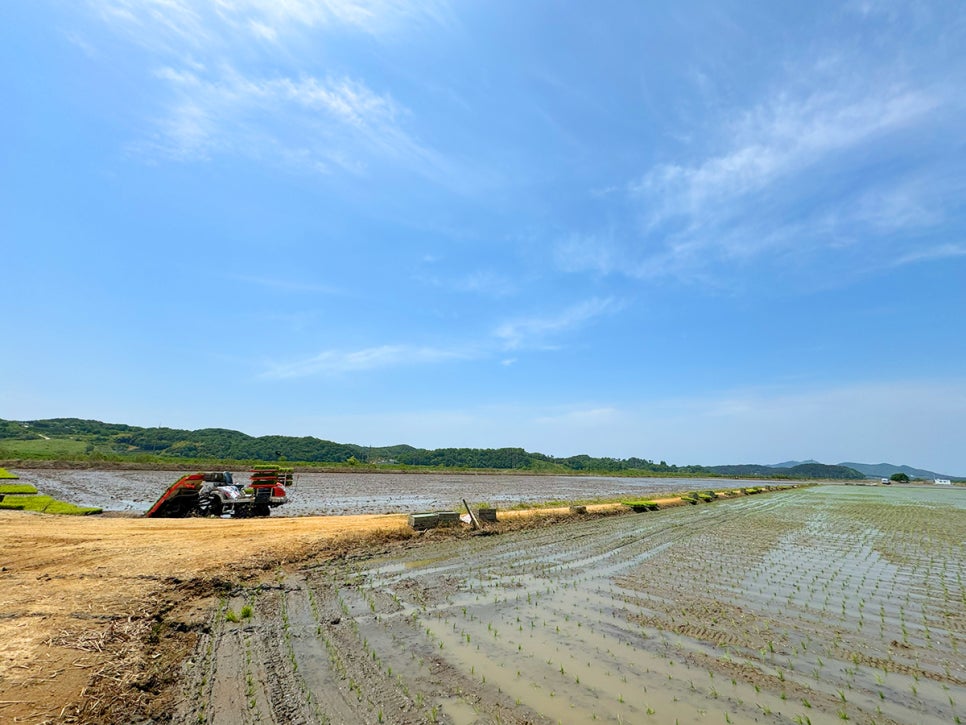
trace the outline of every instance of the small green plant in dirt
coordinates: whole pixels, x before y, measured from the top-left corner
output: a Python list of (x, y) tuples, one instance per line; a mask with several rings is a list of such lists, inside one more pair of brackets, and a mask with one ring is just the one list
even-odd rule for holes
[(233, 609), (227, 609), (225, 617), (227, 622), (237, 623), (240, 621), (239, 616)]
[(246, 604), (241, 608), (240, 617), (243, 619), (248, 619), (252, 617), (253, 613), (253, 608), (250, 604)]

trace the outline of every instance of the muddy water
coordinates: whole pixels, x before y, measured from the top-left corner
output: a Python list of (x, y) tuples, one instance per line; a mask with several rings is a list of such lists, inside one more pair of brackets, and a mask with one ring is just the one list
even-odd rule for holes
[[(296, 473), (294, 486), (289, 491), (290, 504), (275, 510), (272, 515), (294, 516), (372, 513), (405, 513), (459, 508), (463, 497), (472, 503), (507, 508), (520, 504), (559, 500), (570, 501), (622, 496), (639, 497), (686, 490), (761, 485), (762, 482), (691, 479), (444, 474)], [(100, 471), (18, 470), (21, 481), (35, 485), (42, 492), (78, 505), (99, 507), (107, 511), (139, 513), (147, 510), (167, 487), (181, 476), (184, 472), (159, 471)], [(235, 481), (247, 481), (249, 473), (236, 470)]]
[[(800, 722), (953, 723), (966, 718), (966, 492), (852, 488), (835, 486), (771, 494), (664, 511), (591, 520), (485, 536), (444, 539), (431, 532), (404, 548), (323, 563), (277, 578), (277, 584), (235, 595), (251, 603), (253, 617), (237, 623), (218, 616), (189, 675), (178, 722), (528, 723), (737, 723)], [(218, 689), (224, 671), (247, 686), (248, 709), (239, 709), (237, 696)]]

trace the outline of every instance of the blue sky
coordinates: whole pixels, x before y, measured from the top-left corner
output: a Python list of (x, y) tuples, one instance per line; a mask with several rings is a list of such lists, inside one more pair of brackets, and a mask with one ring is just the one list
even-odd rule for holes
[(149, 426), (233, 428), (247, 433), (305, 435), (366, 445), (520, 447), (555, 455), (589, 454), (707, 464), (805, 459), (903, 463), (966, 476), (966, 323), (966, 5), (947, 2), (417, 2), (389, 0), (81, 0), (74, 2), (11, 0), (0, 5), (0, 230), (6, 310), (0, 376), (0, 418), (19, 419), (72, 416)]

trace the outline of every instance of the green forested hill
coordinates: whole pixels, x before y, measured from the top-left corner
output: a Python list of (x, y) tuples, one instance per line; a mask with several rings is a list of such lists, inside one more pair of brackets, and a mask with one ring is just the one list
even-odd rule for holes
[(778, 468), (771, 466), (751, 464), (741, 465), (726, 465), (709, 467), (709, 470), (720, 475), (735, 476), (760, 477), (768, 478), (780, 474), (793, 478), (809, 478), (843, 480), (858, 480), (866, 477), (863, 473), (842, 465), (832, 465), (810, 462), (784, 468)]
[(150, 462), (229, 461), (285, 461), (311, 464), (368, 465), (389, 466), (600, 473), (634, 475), (732, 476), (770, 478), (863, 478), (857, 471), (818, 464), (809, 464), (781, 471), (764, 466), (678, 466), (636, 457), (625, 459), (597, 458), (586, 455), (557, 458), (516, 448), (483, 449), (465, 448), (420, 449), (407, 445), (370, 447), (334, 442), (311, 437), (271, 436), (254, 437), (234, 430), (211, 428), (190, 431), (170, 428), (147, 428), (70, 418), (27, 421), (0, 420), (0, 460), (34, 459), (49, 460), (102, 460)]

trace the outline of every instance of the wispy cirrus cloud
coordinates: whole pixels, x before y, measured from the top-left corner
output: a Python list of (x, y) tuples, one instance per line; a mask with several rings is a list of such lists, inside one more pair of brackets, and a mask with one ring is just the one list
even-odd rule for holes
[(966, 257), (966, 244), (962, 243), (948, 243), (931, 246), (915, 250), (901, 256), (892, 261), (892, 265), (897, 267), (911, 264), (957, 258), (962, 257)]
[[(859, 247), (883, 257), (920, 242), (911, 235), (937, 226), (950, 209), (958, 207), (963, 180), (955, 169), (942, 169), (944, 155), (937, 151), (944, 126), (936, 118), (950, 118), (959, 112), (941, 86), (898, 82), (858, 87), (848, 80), (837, 80), (835, 69), (845, 79), (841, 61), (830, 66), (806, 81), (799, 80), (750, 107), (710, 115), (703, 143), (686, 143), (691, 157), (657, 164), (626, 185), (626, 202), (636, 224), (572, 234), (557, 242), (553, 255), (561, 271), (618, 274), (641, 280), (668, 276), (706, 282), (720, 273), (722, 265), (779, 264), (791, 254), (797, 261)], [(887, 175), (876, 173), (875, 167), (888, 161), (895, 171)]]
[(653, 227), (676, 215), (694, 219), (709, 213), (720, 214), (722, 205), (802, 172), (834, 155), (872, 141), (883, 135), (907, 127), (937, 107), (939, 100), (927, 92), (898, 88), (892, 88), (858, 98), (842, 93), (821, 92), (793, 99), (782, 94), (742, 114), (732, 125), (733, 146), (693, 164), (661, 164), (630, 185), (630, 193), (647, 203), (647, 223)]
[(578, 328), (603, 315), (613, 313), (621, 309), (623, 304), (611, 296), (607, 298), (592, 298), (579, 303), (553, 315), (524, 317), (503, 323), (495, 329), (494, 336), (505, 349), (513, 349), (551, 346), (555, 337), (563, 333)]
[(566, 339), (567, 335), (589, 324), (595, 319), (622, 309), (621, 303), (612, 298), (599, 299), (594, 298), (571, 306), (555, 314), (520, 318), (498, 325), (489, 336), (470, 342), (456, 342), (447, 346), (422, 346), (403, 344), (386, 344), (355, 350), (325, 350), (313, 356), (294, 361), (270, 362), (266, 366), (260, 377), (278, 380), (357, 373), (406, 366), (427, 366), (459, 361), (496, 360), (501, 366), (510, 366), (518, 362), (516, 357), (506, 357), (507, 350), (522, 351), (530, 349), (550, 349), (562, 346), (561, 339)]
[(574, 232), (556, 245), (553, 251), (554, 261), (558, 268), (566, 272), (579, 272), (588, 271), (593, 273), (606, 275), (627, 268), (629, 261), (627, 252), (622, 246), (613, 229), (604, 232), (579, 234)]
[[(699, 274), (710, 263), (752, 260), (771, 257), (793, 248), (798, 255), (840, 244), (842, 227), (852, 227), (863, 220), (855, 209), (844, 205), (841, 198), (827, 198), (825, 186), (831, 178), (863, 173), (870, 153), (883, 153), (882, 141), (926, 122), (941, 102), (933, 93), (902, 88), (885, 88), (856, 97), (844, 92), (819, 92), (793, 100), (783, 94), (747, 112), (734, 123), (730, 147), (691, 164), (661, 164), (630, 185), (630, 195), (643, 208), (643, 236), (648, 241), (647, 252), (625, 268), (638, 277)], [(899, 221), (899, 211), (889, 211), (879, 205), (876, 219)], [(879, 189), (879, 201), (899, 198), (892, 188)], [(901, 199), (905, 211), (911, 209), (911, 197)], [(924, 220), (910, 215), (904, 219), (908, 223)], [(876, 187), (876, 179), (865, 179), (867, 185)]]
[(338, 287), (322, 284), (292, 280), (287, 278), (259, 277), (247, 275), (229, 275), (230, 279), (246, 284), (268, 289), (289, 293), (300, 293), (334, 295), (343, 295), (346, 291)]
[(127, 144), (134, 155), (186, 162), (207, 161), (222, 155), (237, 156), (311, 172), (364, 174), (377, 164), (400, 167), (427, 178), (442, 179), (453, 173), (447, 160), (405, 128), (410, 112), (386, 90), (376, 90), (364, 78), (330, 70), (322, 64), (323, 55), (303, 53), (323, 33), (354, 31), (376, 36), (418, 24), (447, 22), (445, 5), (438, 2), (411, 4), (389, 0), (221, 0), (215, 4), (187, 0), (89, 0), (89, 5), (106, 25), (147, 52), (154, 59), (153, 78), (160, 86), (155, 108), (147, 110), (149, 134)]
[(437, 0), (415, 3), (398, 0), (221, 0), (211, 3), (194, 0), (89, 0), (89, 5), (106, 22), (142, 45), (153, 48), (187, 45), (197, 47), (226, 44), (234, 37), (255, 37), (274, 42), (287, 35), (308, 30), (336, 27), (351, 28), (370, 34), (382, 34), (409, 25), (430, 22), (437, 24), (449, 22), (446, 4)]
[(271, 364), (262, 374), (264, 378), (281, 380), (349, 373), (404, 366), (434, 364), (446, 361), (469, 357), (468, 353), (462, 350), (402, 345), (383, 345), (354, 351), (328, 350), (308, 358), (292, 362)]
[(613, 406), (605, 406), (601, 407), (573, 407), (543, 412), (534, 417), (533, 423), (543, 426), (556, 426), (579, 429), (595, 428), (612, 425), (623, 419), (626, 419), (626, 413)]
[(279, 162), (316, 172), (329, 173), (339, 170), (356, 174), (363, 173), (371, 161), (403, 164), (432, 175), (446, 164), (437, 153), (419, 143), (404, 130), (399, 121), (405, 113), (389, 94), (376, 93), (361, 81), (346, 77), (252, 78), (230, 66), (222, 66), (214, 70), (164, 67), (155, 73), (171, 89), (171, 99), (151, 138), (132, 145), (136, 152), (184, 161), (205, 160), (219, 154), (241, 155), (275, 163)]
[[(508, 297), (517, 291), (517, 284), (508, 276), (490, 270), (481, 269), (461, 274), (440, 276), (433, 274), (420, 273), (414, 276), (420, 282), (438, 288), (465, 294), (477, 295), (488, 298), (497, 299)], [(432, 260), (424, 260), (428, 265)]]

